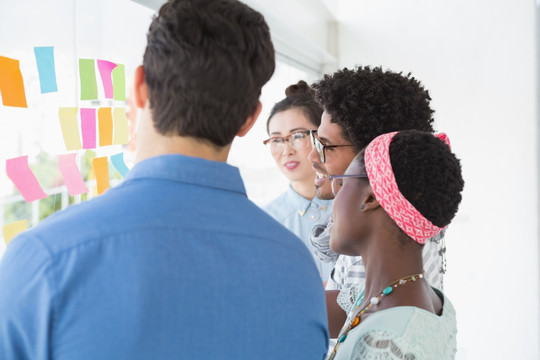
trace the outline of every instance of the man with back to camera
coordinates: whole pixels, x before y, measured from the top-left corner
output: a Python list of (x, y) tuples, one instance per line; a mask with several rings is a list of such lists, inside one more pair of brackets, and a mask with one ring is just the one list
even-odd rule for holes
[[(389, 132), (413, 129), (423, 131), (433, 132), (433, 111), (430, 107), (430, 96), (419, 81), (412, 76), (367, 66), (353, 69), (344, 68), (324, 77), (313, 85), (316, 100), (324, 110), (318, 131), (311, 134), (314, 145), (309, 157), (317, 174), (315, 182), (317, 197), (327, 200), (334, 197), (328, 175), (343, 175), (356, 154), (378, 136)], [(353, 257), (337, 254), (330, 249), (327, 227), (330, 219), (321, 219), (321, 223), (314, 227), (311, 242), (317, 255), (325, 262), (336, 262), (326, 288), (330, 335), (336, 337), (346, 318), (346, 314), (352, 305), (350, 293), (355, 286), (363, 287), (365, 280), (365, 269), (360, 256)], [(423, 259), (426, 278), (430, 284), (438, 289), (442, 289), (443, 261), (444, 246), (441, 240), (444, 235), (444, 231), (439, 235), (427, 241), (423, 249)]]
[(121, 185), (92, 200), (60, 212), (12, 240), (0, 264), (0, 359), (277, 359), (322, 359), (327, 352), (328, 336), (323, 289), (311, 255), (301, 241), (248, 200), (238, 169), (225, 164), (234, 137), (246, 135), (262, 109), (259, 99), (261, 89), (275, 71), (274, 52), (268, 28), (262, 15), (236, 0), (172, 0), (162, 7), (150, 26), (143, 64), (135, 73), (135, 101), (141, 113), (136, 164)]

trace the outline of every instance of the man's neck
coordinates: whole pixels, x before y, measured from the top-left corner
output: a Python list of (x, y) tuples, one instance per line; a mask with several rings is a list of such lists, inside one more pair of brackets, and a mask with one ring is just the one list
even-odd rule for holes
[(163, 135), (157, 132), (153, 125), (151, 117), (141, 114), (139, 126), (139, 134), (137, 144), (137, 148), (136, 163), (146, 159), (157, 156), (171, 154), (179, 154), (189, 156), (202, 158), (208, 160), (226, 162), (230, 149), (230, 144), (224, 147), (217, 146), (209, 141), (191, 137), (172, 135)]

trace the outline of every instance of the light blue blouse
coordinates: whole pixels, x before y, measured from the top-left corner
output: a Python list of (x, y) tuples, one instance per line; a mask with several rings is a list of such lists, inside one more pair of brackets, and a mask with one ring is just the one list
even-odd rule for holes
[(322, 200), (316, 197), (312, 200), (308, 200), (300, 195), (289, 185), (288, 190), (263, 207), (264, 210), (297, 236), (298, 236), (310, 251), (313, 257), (323, 281), (327, 281), (330, 273), (333, 267), (333, 263), (322, 263), (320, 259), (314, 254), (313, 248), (309, 240), (314, 226), (319, 223), (321, 219), (328, 218), (332, 211), (332, 200)]
[(457, 347), (456, 342), (456, 335), (457, 331), (455, 311), (450, 301), (439, 290), (432, 288), (443, 300), (443, 313), (439, 316), (417, 307), (407, 306), (394, 307), (376, 312), (371, 315), (350, 332), (337, 350), (335, 360), (349, 360), (402, 359), (431, 360), (435, 359), (446, 360), (454, 359)]

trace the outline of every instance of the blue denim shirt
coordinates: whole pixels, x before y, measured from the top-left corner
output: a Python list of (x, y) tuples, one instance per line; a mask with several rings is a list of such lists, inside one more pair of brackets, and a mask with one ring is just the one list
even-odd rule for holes
[(0, 359), (76, 359), (80, 360), (93, 359), (322, 359), (327, 350), (328, 338), (324, 293), (312, 257), (300, 241), (247, 199), (238, 169), (226, 164), (178, 155), (166, 155), (145, 160), (135, 165), (121, 185), (92, 200), (57, 213), (33, 229), (21, 234), (11, 242), (0, 264)]
[(274, 218), (301, 239), (312, 255), (323, 281), (327, 281), (334, 264), (323, 263), (315, 253), (313, 247), (310, 242), (310, 238), (312, 234), (313, 227), (319, 223), (323, 219), (328, 219), (332, 211), (332, 200), (322, 200), (316, 197), (310, 201), (299, 194), (289, 185), (289, 189), (264, 207), (264, 209)]

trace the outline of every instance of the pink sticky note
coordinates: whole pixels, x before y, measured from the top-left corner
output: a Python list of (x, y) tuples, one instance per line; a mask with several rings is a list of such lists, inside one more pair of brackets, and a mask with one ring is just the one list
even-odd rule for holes
[(28, 164), (28, 156), (23, 156), (6, 160), (6, 172), (8, 176), (17, 188), (25, 200), (25, 201), (30, 202), (47, 197), (47, 194), (42, 189), (39, 183), (33, 173)]
[(83, 149), (91, 149), (96, 148), (96, 110), (93, 108), (80, 108), (81, 120), (81, 127), (83, 142)]
[(104, 91), (105, 97), (109, 99), (113, 99), (113, 89), (112, 74), (112, 70), (118, 65), (112, 62), (104, 60), (97, 60), (98, 69), (102, 80)]
[(85, 193), (89, 191), (85, 184), (82, 176), (78, 167), (76, 163), (76, 154), (75, 153), (71, 154), (67, 154), (59, 155), (58, 162), (59, 168), (69, 193), (72, 196)]

